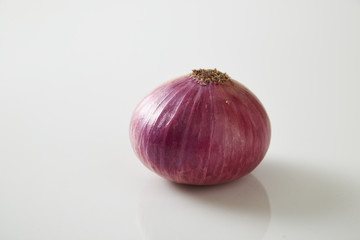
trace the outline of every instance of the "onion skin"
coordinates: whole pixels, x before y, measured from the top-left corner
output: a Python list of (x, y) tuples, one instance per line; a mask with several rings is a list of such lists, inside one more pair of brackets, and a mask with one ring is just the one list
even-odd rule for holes
[(211, 185), (229, 182), (239, 178), (251, 172), (263, 159), (269, 146), (271, 132), (269, 119), (264, 108), (256, 96), (241, 84), (231, 79), (220, 84), (209, 83), (201, 85), (194, 76), (190, 74), (176, 79), (166, 83), (154, 90), (139, 103), (133, 114), (130, 125), (130, 140), (133, 148), (138, 157), (144, 165), (159, 175), (171, 181), (178, 183), (196, 185)]

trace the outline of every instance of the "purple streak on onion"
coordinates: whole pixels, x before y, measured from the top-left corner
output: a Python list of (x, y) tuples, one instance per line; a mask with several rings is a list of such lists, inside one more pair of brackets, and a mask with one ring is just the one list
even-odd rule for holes
[(213, 185), (233, 181), (251, 172), (264, 158), (270, 142), (270, 122), (263, 106), (253, 93), (241, 84), (229, 78), (227, 74), (215, 70), (201, 70), (195, 70), (190, 74), (166, 83), (156, 89), (144, 98), (135, 109), (130, 123), (130, 138), (133, 149), (144, 165), (161, 176), (173, 182), (197, 185)]

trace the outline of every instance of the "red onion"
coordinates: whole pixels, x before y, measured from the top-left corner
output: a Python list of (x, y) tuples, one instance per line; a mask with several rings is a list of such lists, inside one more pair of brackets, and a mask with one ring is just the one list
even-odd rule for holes
[(197, 185), (213, 185), (233, 181), (251, 172), (263, 159), (270, 143), (270, 122), (263, 106), (253, 93), (241, 84), (231, 79), (228, 75), (217, 70), (201, 70), (195, 70), (190, 74), (168, 82), (157, 88), (143, 99), (136, 108), (131, 119), (130, 130), (130, 138), (133, 149), (144, 165), (161, 176), (173, 182)]

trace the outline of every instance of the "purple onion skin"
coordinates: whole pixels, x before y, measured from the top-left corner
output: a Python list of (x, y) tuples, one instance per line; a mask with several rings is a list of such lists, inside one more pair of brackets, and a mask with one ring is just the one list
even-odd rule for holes
[(130, 138), (133, 149), (144, 165), (159, 175), (171, 181), (178, 183), (196, 185), (211, 185), (229, 182), (239, 178), (251, 172), (263, 159), (269, 146), (271, 132), (269, 119), (265, 110), (256, 96), (241, 84), (231, 79), (221, 84), (214, 84), (200, 85), (192, 75), (187, 75), (166, 83), (156, 89), (144, 98), (138, 105), (133, 114), (130, 125)]

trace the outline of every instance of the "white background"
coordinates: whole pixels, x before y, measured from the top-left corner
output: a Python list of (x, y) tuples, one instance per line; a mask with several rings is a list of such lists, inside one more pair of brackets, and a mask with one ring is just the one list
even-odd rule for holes
[[(360, 231), (360, 126), (360, 1), (354, 0), (198, 1), (194, 0), (174, 1), (73, 0), (43, 1), (0, 0), (0, 240), (153, 239), (157, 240), (210, 239), (275, 239), (359, 239)], [(250, 175), (232, 183), (213, 187), (194, 187), (171, 184), (146, 169), (134, 155), (128, 139), (128, 127), (132, 111), (144, 95), (165, 81), (191, 72), (195, 68), (216, 68), (249, 87), (259, 98), (267, 110), (272, 124), (272, 140), (270, 148), (262, 164)]]

